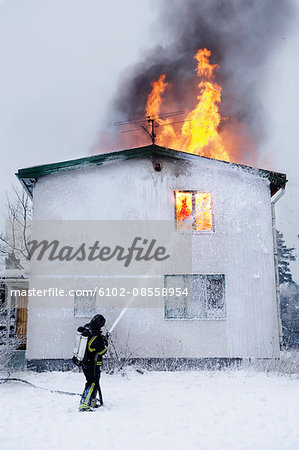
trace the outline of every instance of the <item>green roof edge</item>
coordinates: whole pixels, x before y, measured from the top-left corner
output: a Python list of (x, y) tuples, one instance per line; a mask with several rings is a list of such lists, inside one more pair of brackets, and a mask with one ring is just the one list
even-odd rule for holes
[(218, 160), (190, 153), (167, 148), (156, 145), (145, 146), (129, 149), (96, 155), (70, 160), (42, 165), (21, 169), (15, 174), (31, 197), (33, 197), (33, 193), (34, 185), (38, 178), (52, 173), (77, 169), (87, 167), (101, 165), (105, 163), (121, 161), (141, 157), (152, 156), (156, 155), (188, 160), (200, 158), (217, 161), (221, 163), (234, 167), (239, 167), (251, 172), (256, 173), (265, 178), (269, 178), (270, 184), (271, 196), (282, 187), (285, 187), (287, 180), (286, 175), (284, 174), (263, 169), (254, 168), (250, 166)]

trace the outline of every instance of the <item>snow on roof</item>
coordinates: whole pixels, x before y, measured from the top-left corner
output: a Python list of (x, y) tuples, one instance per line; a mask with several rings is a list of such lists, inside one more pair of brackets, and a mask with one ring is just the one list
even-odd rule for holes
[(229, 162), (209, 158), (181, 151), (174, 150), (156, 145), (150, 145), (141, 147), (96, 155), (82, 158), (37, 166), (21, 169), (19, 169), (16, 175), (29, 195), (33, 198), (34, 186), (39, 177), (54, 173), (84, 168), (94, 166), (108, 164), (141, 157), (147, 157), (151, 158), (156, 156), (161, 157), (166, 157), (179, 160), (185, 160), (193, 162), (203, 159), (222, 164), (224, 166), (228, 166), (241, 168), (250, 173), (266, 178), (270, 181), (270, 188), (271, 196), (275, 194), (279, 189), (285, 187), (287, 180), (285, 174), (280, 173)]

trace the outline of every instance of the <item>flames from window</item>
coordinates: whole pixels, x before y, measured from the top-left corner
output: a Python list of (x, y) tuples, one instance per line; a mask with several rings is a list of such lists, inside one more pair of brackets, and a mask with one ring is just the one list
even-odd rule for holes
[(188, 192), (180, 191), (175, 192), (176, 209), (177, 229), (192, 230), (200, 232), (203, 231), (212, 231), (213, 229), (212, 202), (211, 193)]
[(211, 193), (195, 193), (195, 211), (196, 227), (196, 231), (212, 231), (212, 214)]
[(176, 192), (176, 213), (177, 225), (177, 229), (191, 229), (192, 227), (192, 213), (193, 209), (192, 202), (192, 193), (190, 192)]

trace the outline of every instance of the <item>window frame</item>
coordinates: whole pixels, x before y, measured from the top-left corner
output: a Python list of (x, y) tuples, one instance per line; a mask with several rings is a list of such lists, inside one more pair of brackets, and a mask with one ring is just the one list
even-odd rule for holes
[[(92, 301), (92, 308), (91, 308), (87, 311), (88, 310), (84, 310), (82, 313), (78, 313), (78, 308), (76, 308), (76, 299), (81, 298), (87, 298), (87, 296), (81, 295), (77, 295), (76, 290), (75, 290), (73, 298), (74, 300), (74, 317), (77, 318), (87, 318), (92, 317), (95, 313), (96, 315), (97, 304), (97, 300), (96, 291), (92, 296), (88, 296), (88, 298)], [(80, 291), (80, 289), (77, 290)]]
[(188, 311), (187, 296), (185, 296), (184, 301), (184, 317), (167, 317), (167, 295), (164, 295), (164, 320), (170, 321), (175, 320), (183, 321), (182, 320), (188, 321), (193, 320), (200, 321), (198, 320), (209, 321), (214, 320), (218, 321), (222, 321), (227, 320), (226, 294), (226, 283), (225, 274), (216, 273), (212, 274), (207, 274), (198, 273), (194, 274), (164, 274), (164, 288), (167, 289), (167, 284), (166, 282), (167, 278), (176, 277), (183, 277), (184, 285), (184, 289), (187, 288), (187, 278), (190, 277), (192, 282), (193, 277), (201, 277), (207, 280), (210, 277), (221, 277), (222, 281), (223, 295), (223, 314), (220, 318), (212, 314), (209, 315), (208, 304), (208, 299), (209, 298), (205, 297), (205, 317), (188, 317)]
[[(192, 234), (196, 234), (200, 235), (205, 234), (213, 234), (215, 231), (215, 226), (214, 205), (213, 196), (211, 191), (205, 191), (188, 189), (186, 190), (178, 189), (173, 191), (174, 198), (174, 202), (175, 226), (176, 231), (181, 232), (188, 232), (191, 230), (179, 230), (177, 226), (178, 219), (177, 218), (177, 210), (176, 193), (191, 193), (192, 195)], [(196, 209), (195, 194), (210, 194), (211, 196), (211, 204), (212, 224), (212, 229), (210, 230), (196, 230)]]

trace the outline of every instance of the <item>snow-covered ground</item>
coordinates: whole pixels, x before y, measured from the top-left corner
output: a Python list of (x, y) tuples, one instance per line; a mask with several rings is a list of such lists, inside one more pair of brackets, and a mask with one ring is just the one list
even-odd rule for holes
[[(199, 449), (239, 449), (294, 450), (299, 448), (299, 378), (241, 371), (213, 372), (146, 372), (142, 374), (130, 370), (126, 376), (102, 374), (102, 387), (105, 405), (96, 412), (81, 413), (77, 411), (79, 396), (68, 396), (32, 388), (20, 383), (7, 383), (0, 385), (1, 407), (1, 427), (0, 446), (2, 450), (15, 449), (99, 449), (103, 450), (118, 449), (138, 450)], [(82, 374), (69, 372), (25, 373), (17, 375), (41, 387), (78, 392), (83, 388), (84, 378)]]

